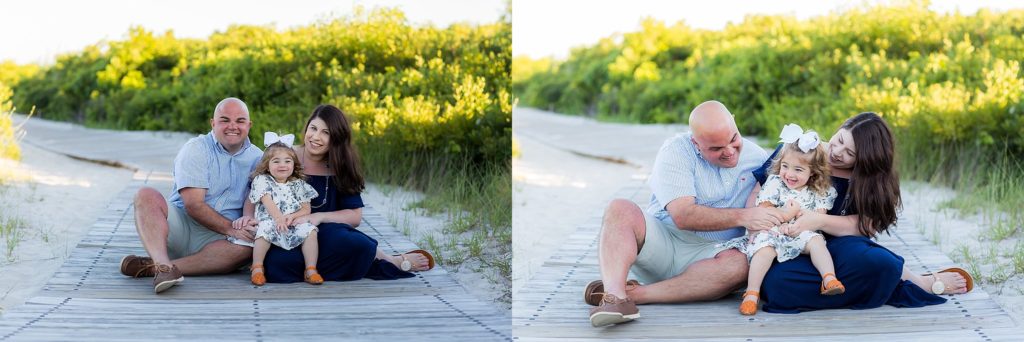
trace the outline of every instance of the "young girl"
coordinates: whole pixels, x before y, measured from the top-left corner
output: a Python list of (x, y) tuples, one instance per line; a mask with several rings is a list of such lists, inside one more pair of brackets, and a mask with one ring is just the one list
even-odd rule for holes
[[(792, 221), (802, 209), (824, 213), (830, 209), (837, 195), (831, 183), (826, 150), (814, 131), (804, 133), (798, 125), (786, 125), (780, 137), (785, 144), (772, 164), (770, 174), (753, 203), (762, 207), (783, 208), (785, 221)], [(734, 247), (745, 253), (750, 260), (747, 289), (739, 310), (742, 315), (756, 315), (761, 284), (775, 257), (780, 263), (792, 259), (802, 253), (810, 254), (813, 264), (823, 278), (820, 290), (821, 295), (837, 295), (845, 292), (845, 288), (836, 277), (833, 262), (822, 235), (812, 231), (805, 231), (794, 237), (786, 235), (777, 225), (769, 230), (748, 232), (747, 236), (737, 238), (724, 243), (730, 247)]]
[(266, 132), (265, 137), (266, 151), (253, 173), (249, 200), (255, 204), (255, 218), (258, 222), (251, 271), (251, 283), (260, 286), (266, 283), (263, 262), (271, 243), (289, 251), (300, 244), (305, 263), (305, 281), (311, 284), (318, 285), (324, 282), (316, 267), (318, 254), (317, 227), (307, 222), (295, 224), (292, 220), (311, 214), (310, 200), (317, 197), (317, 192), (304, 181), (305, 177), (297, 155), (290, 145), (295, 136), (287, 135), (279, 138), (274, 132)]

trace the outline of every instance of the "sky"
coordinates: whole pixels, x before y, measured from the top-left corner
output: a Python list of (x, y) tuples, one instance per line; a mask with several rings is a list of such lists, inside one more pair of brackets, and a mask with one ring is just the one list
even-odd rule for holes
[(353, 9), (360, 5), (366, 8), (383, 7), (399, 7), (413, 24), (432, 24), (443, 27), (455, 22), (488, 23), (498, 21), (506, 8), (506, 0), (290, 0), (286, 1), (254, 0), (245, 1), (229, 0), (98, 0), (89, 1), (17, 0), (0, 2), (0, 61), (11, 60), (21, 64), (28, 63), (51, 64), (59, 53), (78, 51), (102, 40), (119, 40), (124, 38), (130, 27), (140, 25), (153, 32), (160, 33), (171, 28), (177, 38), (204, 38), (217, 31), (223, 31), (231, 24), (274, 25), (280, 30), (310, 24), (329, 15), (340, 16), (352, 13)]
[[(651, 17), (672, 25), (682, 19), (690, 27), (715, 30), (723, 29), (729, 22), (740, 23), (746, 14), (790, 14), (801, 20), (826, 14), (833, 10), (857, 7), (864, 3), (874, 4), (880, 1), (824, 0), (787, 0), (783, 1), (725, 0), (698, 1), (690, 0), (514, 0), (513, 5), (513, 56), (525, 55), (535, 58), (552, 56), (563, 60), (573, 47), (593, 44), (616, 33), (637, 31), (642, 18)], [(973, 14), (980, 6), (1000, 11), (1013, 8), (1024, 8), (1024, 0), (931, 0), (930, 9), (943, 13), (957, 10), (965, 14)]]

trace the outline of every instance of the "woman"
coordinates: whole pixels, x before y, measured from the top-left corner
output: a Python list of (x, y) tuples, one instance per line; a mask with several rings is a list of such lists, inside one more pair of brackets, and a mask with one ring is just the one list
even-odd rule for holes
[[(331, 105), (320, 105), (314, 109), (306, 124), (303, 145), (294, 147), (308, 181), (319, 195), (311, 201), (312, 214), (295, 219), (297, 223), (307, 222), (318, 226), (319, 255), (317, 267), (324, 280), (357, 280), (363, 278), (379, 280), (404, 278), (414, 276), (409, 271), (425, 271), (434, 267), (433, 257), (426, 251), (418, 250), (399, 255), (389, 255), (379, 248), (376, 240), (353, 228), (360, 224), (363, 203), (359, 194), (365, 188), (357, 151), (352, 144), (352, 133), (348, 120), (340, 109)], [(303, 281), (303, 255), (298, 249), (288, 250), (274, 247), (266, 254), (265, 263), (267, 282), (286, 283)]]
[[(891, 131), (883, 119), (873, 112), (857, 114), (843, 124), (829, 142), (829, 160), (833, 184), (838, 194), (831, 210), (824, 214), (805, 211), (793, 224), (783, 229), (796, 234), (805, 230), (821, 230), (827, 237), (827, 247), (835, 262), (836, 275), (846, 283), (846, 294), (838, 296), (807, 296), (819, 291), (820, 277), (807, 255), (773, 266), (765, 276), (762, 295), (764, 311), (782, 313), (831, 308), (861, 309), (878, 307), (885, 304), (901, 307), (916, 307), (945, 303), (945, 299), (932, 293), (947, 294), (965, 293), (974, 287), (970, 275), (961, 269), (925, 276), (914, 275), (905, 268), (903, 258), (869, 239), (895, 225), (901, 202), (898, 177), (894, 168), (894, 142)], [(756, 177), (763, 183), (766, 167), (754, 172)]]

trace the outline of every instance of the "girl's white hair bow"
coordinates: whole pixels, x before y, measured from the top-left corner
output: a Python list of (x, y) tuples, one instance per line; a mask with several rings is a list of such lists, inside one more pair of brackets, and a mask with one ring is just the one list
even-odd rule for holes
[(294, 140), (294, 135), (288, 134), (283, 136), (279, 136), (274, 132), (265, 132), (264, 139), (264, 143), (265, 147), (269, 147), (272, 143), (280, 142), (288, 146), (288, 147), (292, 147)]
[(795, 124), (787, 124), (783, 129), (780, 135), (780, 142), (787, 143), (792, 143), (796, 142), (798, 147), (802, 152), (807, 153), (816, 148), (821, 143), (817, 132), (809, 131), (805, 133), (801, 127)]

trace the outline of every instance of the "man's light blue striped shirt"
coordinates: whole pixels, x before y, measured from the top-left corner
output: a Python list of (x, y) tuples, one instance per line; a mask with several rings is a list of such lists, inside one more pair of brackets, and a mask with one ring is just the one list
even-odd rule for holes
[[(648, 182), (652, 190), (652, 194), (648, 212), (670, 227), (676, 227), (666, 208), (667, 204), (676, 199), (684, 197), (695, 197), (696, 204), (714, 208), (743, 208), (756, 182), (751, 172), (762, 166), (768, 155), (763, 149), (748, 139), (742, 139), (742, 146), (737, 166), (733, 168), (722, 168), (714, 165), (702, 158), (697, 148), (691, 140), (692, 133), (681, 133), (667, 140), (658, 152), (651, 175)], [(710, 240), (727, 240), (744, 234), (744, 227), (732, 227), (717, 231), (695, 231), (696, 234)]]
[(212, 132), (191, 139), (182, 147), (174, 161), (173, 180), (173, 191), (169, 200), (175, 206), (184, 209), (184, 203), (179, 193), (182, 188), (206, 188), (205, 202), (216, 211), (229, 220), (234, 220), (241, 216), (242, 209), (249, 186), (249, 175), (255, 168), (264, 153), (247, 139), (240, 150), (232, 154), (216, 141)]

